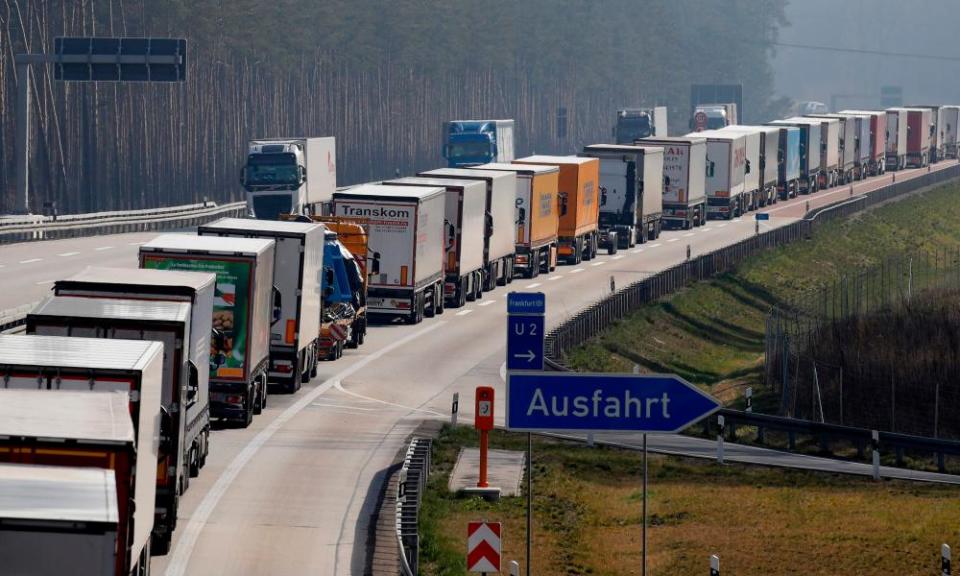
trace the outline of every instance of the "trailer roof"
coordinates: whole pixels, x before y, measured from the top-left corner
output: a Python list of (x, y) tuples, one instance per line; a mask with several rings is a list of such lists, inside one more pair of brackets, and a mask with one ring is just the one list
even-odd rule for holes
[(145, 322), (185, 322), (189, 320), (191, 311), (190, 304), (182, 302), (143, 300), (132, 300), (109, 298), (77, 298), (66, 296), (53, 296), (42, 302), (28, 314), (28, 318), (45, 317), (111, 319)]
[(648, 142), (652, 144), (663, 143), (667, 144), (680, 143), (695, 143), (706, 142), (706, 138), (695, 136), (674, 136), (672, 137), (669, 136), (665, 137), (647, 137), (635, 141), (635, 145), (644, 145)]
[(48, 466), (20, 464), (0, 464), (0, 519), (9, 520), (73, 522), (89, 522), (118, 524), (119, 517), (117, 503), (115, 474), (113, 470), (96, 468)]
[(465, 189), (476, 188), (485, 192), (486, 188), (485, 183), (479, 180), (448, 178), (414, 177), (406, 177), (388, 181), (383, 184), (401, 186), (441, 186), (447, 188), (460, 188)]
[(15, 366), (138, 371), (144, 367), (145, 363), (157, 355), (162, 355), (163, 345), (159, 342), (51, 336), (23, 335), (0, 335), (0, 375), (4, 366)]
[(434, 186), (405, 186), (382, 184), (364, 184), (342, 191), (338, 191), (334, 193), (334, 198), (355, 197), (387, 198), (394, 199), (421, 200), (428, 199), (440, 194), (445, 194), (447, 189)]
[(169, 252), (200, 253), (222, 255), (253, 254), (260, 254), (266, 252), (274, 244), (273, 240), (256, 238), (242, 238), (207, 236), (202, 236), (187, 234), (164, 234), (141, 246), (141, 252)]
[(843, 114), (847, 114), (861, 116), (867, 116), (882, 115), (887, 112), (883, 110), (842, 110), (838, 113)]
[(302, 237), (325, 227), (322, 223), (314, 222), (282, 221), (233, 218), (223, 218), (214, 222), (200, 226), (198, 230), (214, 230), (258, 233), (266, 235), (281, 237)]
[(119, 286), (157, 286), (181, 288), (188, 288), (195, 292), (216, 283), (216, 275), (208, 272), (194, 272), (128, 268), (89, 267), (65, 279), (56, 281), (54, 285), (54, 289), (69, 288), (74, 288), (82, 284), (99, 284)]
[(745, 139), (745, 133), (741, 132), (740, 133), (726, 132), (719, 130), (706, 130), (704, 131), (691, 133), (690, 136), (695, 135), (711, 140), (724, 140)]
[(645, 154), (652, 154), (663, 153), (663, 147), (654, 145), (629, 145), (607, 144), (596, 144), (584, 146), (584, 153), (589, 152), (605, 152), (636, 153), (640, 151)]
[(732, 125), (722, 128), (721, 130), (750, 132), (768, 132), (777, 131), (780, 129), (774, 126), (752, 125)]
[(505, 172), (499, 172), (487, 170), (481, 170), (461, 168), (443, 168), (420, 172), (419, 171), (418, 176), (440, 177), (490, 180), (515, 178), (515, 175)]
[(581, 165), (593, 162), (597, 159), (587, 157), (569, 156), (545, 155), (533, 155), (527, 157), (515, 160), (515, 163), (528, 163), (538, 165)]
[(550, 166), (530, 164), (496, 163), (489, 163), (475, 167), (479, 170), (502, 171), (506, 171), (524, 174), (546, 174), (559, 172), (559, 167), (555, 166)]
[(0, 437), (46, 438), (56, 440), (68, 440), (101, 444), (132, 444), (135, 440), (134, 430), (129, 411), (129, 395), (122, 391), (93, 393), (88, 391), (14, 389), (0, 389)]

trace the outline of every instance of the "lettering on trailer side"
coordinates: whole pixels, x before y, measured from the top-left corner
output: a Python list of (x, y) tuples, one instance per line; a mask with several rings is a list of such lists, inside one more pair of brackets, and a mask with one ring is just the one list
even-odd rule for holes
[(342, 205), (343, 216), (355, 217), (378, 218), (383, 218), (410, 219), (410, 212), (407, 210), (383, 207), (358, 207), (346, 205)]

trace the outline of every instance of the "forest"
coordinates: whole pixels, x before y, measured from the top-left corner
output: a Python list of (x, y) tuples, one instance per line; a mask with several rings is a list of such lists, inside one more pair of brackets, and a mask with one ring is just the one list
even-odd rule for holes
[(331, 135), (337, 138), (338, 185), (352, 184), (441, 165), (442, 121), (458, 118), (515, 118), (517, 153), (575, 153), (585, 144), (609, 141), (616, 109), (631, 105), (670, 105), (671, 134), (686, 132), (691, 83), (743, 83), (744, 92), (743, 122), (760, 122), (782, 114), (788, 103), (773, 96), (772, 44), (784, 26), (786, 0), (445, 0), (4, 0), (0, 6), (0, 215), (10, 212), (14, 204), (14, 130), (17, 77), (13, 55), (51, 51), (58, 36), (186, 37), (188, 44), (187, 82), (174, 84), (63, 83), (54, 79), (51, 67), (34, 66), (32, 76), (31, 210), (41, 212), (45, 203), (54, 201), (60, 213), (131, 209), (191, 203), (207, 198), (220, 202), (243, 199), (239, 176), (247, 140), (258, 137)]

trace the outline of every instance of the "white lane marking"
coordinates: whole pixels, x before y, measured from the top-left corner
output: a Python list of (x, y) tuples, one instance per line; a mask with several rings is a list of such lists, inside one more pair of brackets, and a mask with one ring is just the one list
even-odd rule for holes
[(525, 287), (526, 289), (530, 289), (538, 287), (542, 285), (542, 283), (534, 283), (530, 284)]
[(139, 246), (144, 245), (149, 242), (145, 241), (141, 241), (143, 242), (131, 242), (127, 244), (130, 246)]
[(740, 217), (734, 218), (733, 222), (739, 222), (743, 219)]
[(685, 234), (681, 237), (690, 237), (694, 236), (694, 233), (692, 232), (690, 232)]
[(591, 264), (591, 266), (595, 267), (600, 266), (606, 264), (606, 261), (599, 261)]
[(57, 281), (53, 279), (49, 280), (47, 280), (36, 282), (35, 284), (39, 286), (39, 285), (43, 285), (52, 284)]
[(497, 302), (496, 300), (487, 300), (477, 305), (483, 307), (485, 307), (493, 304)]
[(701, 228), (701, 232), (709, 231), (713, 229), (708, 226), (704, 226)]
[(643, 252), (644, 250), (639, 248), (631, 251), (629, 252), (632, 254), (638, 254)]
[(660, 243), (650, 244), (649, 248), (656, 248), (661, 246), (662, 244)]
[(314, 402), (310, 406), (325, 407), (339, 409), (360, 411), (369, 412), (377, 411), (379, 409), (371, 408), (367, 408), (345, 405), (328, 403), (318, 402)]
[(103, 247), (99, 247), (95, 248), (95, 251), (103, 251), (113, 249), (113, 246), (101, 246)]
[(19, 262), (19, 264), (28, 264), (42, 261), (44, 259), (40, 258), (34, 258), (25, 260)]
[(726, 226), (728, 224), (726, 223), (720, 223), (722, 224), (717, 224), (717, 228), (721, 228)]
[(190, 557), (200, 534), (220, 500), (241, 471), (263, 445), (286, 423), (341, 380), (348, 377), (392, 351), (413, 341), (444, 325), (443, 320), (407, 336), (362, 359), (352, 366), (331, 377), (305, 395), (297, 402), (286, 409), (252, 439), (233, 460), (219, 477), (191, 516), (172, 552), (165, 576), (183, 576), (186, 572)]
[(562, 279), (562, 276), (556, 275), (558, 276), (553, 276), (547, 279), (550, 281), (554, 281)]
[(506, 362), (502, 363), (499, 370), (499, 374), (501, 379), (501, 381), (506, 381)]
[(569, 273), (574, 274), (579, 273), (584, 271), (584, 269), (582, 268), (576, 268), (578, 269), (574, 269)]
[(457, 316), (464, 316), (469, 314), (473, 312), (473, 310), (471, 309), (466, 309), (461, 311), (460, 311), (455, 314)]
[(666, 242), (675, 242), (679, 240), (679, 238), (669, 238), (671, 239), (667, 239)]
[(64, 252), (66, 253), (62, 253), (58, 254), (58, 256), (63, 257), (69, 257), (74, 256), (80, 254), (80, 252)]
[(619, 260), (625, 257), (625, 256), (621, 254), (622, 255), (618, 255), (611, 258), (611, 260)]
[(426, 413), (431, 415), (443, 417), (444, 414), (430, 409), (418, 408), (390, 402), (383, 400), (367, 396), (344, 389), (340, 380), (337, 380), (334, 384), (334, 386), (338, 391), (360, 399), (410, 411)]

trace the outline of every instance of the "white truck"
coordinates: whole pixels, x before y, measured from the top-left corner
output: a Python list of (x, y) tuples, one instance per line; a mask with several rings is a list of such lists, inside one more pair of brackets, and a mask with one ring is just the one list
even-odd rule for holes
[(901, 170), (906, 167), (907, 159), (908, 117), (909, 109), (900, 107), (886, 108), (886, 170)]
[(744, 183), (747, 154), (747, 144), (745, 134), (713, 130), (709, 131), (690, 133), (688, 137), (702, 137), (707, 139), (706, 166), (706, 188), (708, 217), (731, 219), (745, 213), (747, 206)]
[(444, 221), (446, 201), (446, 189), (438, 186), (411, 186), (361, 185), (335, 192), (333, 203), (334, 216), (366, 219), (369, 225), (369, 250), (380, 254), (379, 274), (371, 275), (368, 289), (367, 314), (372, 317), (404, 318), (409, 324), (417, 324), (424, 318), (443, 312), (444, 268)]
[(248, 211), (251, 216), (258, 219), (277, 220), (281, 214), (326, 214), (336, 185), (336, 154), (335, 137), (290, 138), (255, 139), (248, 143), (246, 159), (241, 174), (241, 183), (246, 191)]
[(648, 108), (628, 108), (617, 111), (617, 120), (613, 135), (617, 144), (633, 144), (637, 140), (645, 138), (663, 138), (668, 136), (668, 108), (663, 106)]
[[(0, 335), (0, 364), (5, 370), (0, 397), (0, 447), (0, 460), (32, 464), (111, 468), (117, 473), (117, 496), (121, 537), (116, 558), (117, 574), (142, 574), (149, 565), (161, 425), (161, 398), (164, 349), (160, 342), (155, 342), (26, 335)], [(126, 423), (132, 423), (133, 445)], [(78, 398), (77, 393), (92, 397), (88, 399)]]
[[(191, 307), (190, 303), (66, 297), (53, 296), (40, 303), (26, 318), (26, 333), (44, 336), (70, 336), (74, 337), (156, 341), (164, 343), (164, 358), (161, 403), (163, 413), (159, 451), (159, 463), (156, 474), (156, 497), (152, 544), (152, 554), (165, 554), (169, 549), (176, 525), (180, 496), (187, 491), (191, 477), (197, 477), (205, 457), (198, 438), (187, 438), (185, 413), (208, 405), (208, 390), (200, 387), (199, 372), (207, 368), (208, 350), (194, 345), (191, 340)], [(208, 343), (209, 337), (204, 333), (204, 340)]]
[(444, 168), (419, 173), (418, 176), (481, 181), (486, 185), (486, 224), (484, 232), (484, 290), (491, 291), (498, 285), (505, 285), (512, 282), (514, 270), (516, 228), (515, 221), (515, 194), (517, 177), (516, 173), (454, 168)]
[(452, 307), (463, 307), (467, 302), (482, 298), (484, 278), (484, 246), (486, 219), (486, 186), (484, 182), (441, 178), (409, 177), (383, 182), (387, 185), (406, 186), (438, 186), (446, 188), (445, 221), (445, 236), (444, 240), (445, 254), (444, 289), (445, 305)]
[[(776, 203), (778, 198), (777, 188), (778, 184), (779, 150), (780, 128), (768, 126), (737, 125), (724, 128), (729, 131), (739, 131), (749, 135), (759, 133), (760, 140), (759, 149), (759, 163), (750, 165), (746, 178), (755, 173), (758, 181), (759, 189), (759, 199), (755, 207), (763, 207)], [(748, 149), (748, 158), (752, 158)]]
[(203, 236), (268, 239), (275, 242), (273, 273), (274, 299), (270, 335), (270, 365), (268, 371), (268, 381), (289, 393), (295, 392), (316, 373), (319, 359), (318, 342), (320, 335), (323, 295), (325, 225), (313, 222), (271, 221), (225, 218), (198, 228), (198, 235)]
[[(729, 126), (738, 124), (738, 112), (736, 103), (716, 103), (712, 104), (701, 104), (697, 105), (694, 111), (694, 117), (691, 121), (691, 129), (696, 131), (713, 130), (720, 129)], [(697, 118), (701, 113), (705, 118), (705, 125), (698, 125)]]
[(717, 131), (723, 133), (739, 134), (744, 137), (746, 145), (746, 156), (744, 166), (744, 212), (752, 211), (759, 208), (762, 188), (761, 174), (759, 168), (761, 160), (762, 144), (762, 133), (756, 129), (746, 129), (732, 130), (728, 127)]
[(958, 123), (960, 123), (960, 106), (951, 105), (943, 106), (943, 123), (942, 127), (943, 133), (943, 157), (954, 159), (958, 158), (958, 147), (960, 147), (960, 138), (958, 138)]
[(663, 219), (664, 227), (669, 225), (683, 229), (689, 229), (705, 224), (707, 215), (705, 185), (706, 139), (697, 137), (671, 137), (667, 138), (648, 138), (637, 141), (637, 145), (651, 145), (663, 148)]
[(209, 380), (211, 417), (236, 421), (247, 427), (255, 414), (259, 414), (266, 405), (271, 321), (274, 303), (278, 300), (273, 284), (275, 242), (266, 239), (203, 237), (184, 234), (165, 234), (140, 247), (140, 268), (149, 269), (215, 273), (217, 278), (212, 320), (213, 333), (209, 354)]
[(825, 114), (810, 115), (808, 117), (835, 120), (839, 123), (838, 130), (839, 163), (837, 184), (850, 184), (854, 179), (858, 163), (857, 152), (857, 144), (859, 133), (856, 119), (853, 115), (845, 114), (829, 113)]
[(612, 255), (619, 248), (626, 248), (658, 238), (662, 227), (664, 170), (664, 152), (661, 146), (648, 146), (605, 145), (587, 145), (580, 155), (599, 159), (600, 214), (599, 218), (601, 242)]

